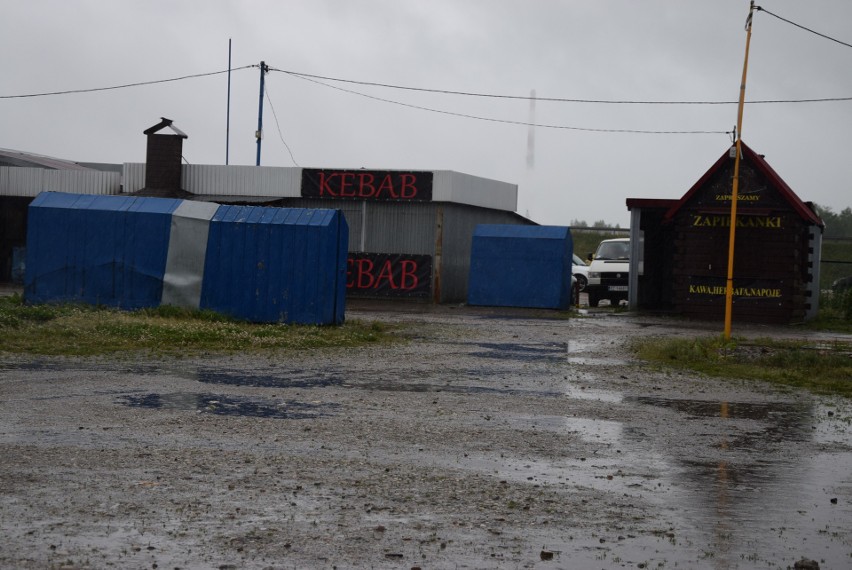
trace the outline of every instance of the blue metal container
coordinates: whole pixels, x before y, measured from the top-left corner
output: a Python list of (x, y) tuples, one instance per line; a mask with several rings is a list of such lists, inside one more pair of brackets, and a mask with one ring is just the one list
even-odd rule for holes
[(571, 302), (571, 282), (573, 243), (569, 228), (555, 226), (483, 225), (476, 226), (472, 242), (468, 298), (469, 305), (567, 309)]
[(348, 246), (348, 227), (342, 214), (337, 210), (228, 206), (221, 206), (211, 221), (200, 306), (255, 321), (315, 324), (341, 323), (344, 319), (346, 283), (346, 265)]
[(249, 321), (309, 324), (335, 324), (344, 322), (348, 228), (341, 211), (228, 206), (161, 198), (79, 195), (47, 192), (39, 195), (29, 206), (25, 292), (26, 302), (82, 302), (131, 309), (169, 304), (194, 308), (207, 308)]
[(170, 199), (88, 195), (46, 192), (39, 194), (28, 207), (27, 258), (25, 278), (25, 298), (29, 303), (52, 302), (80, 302), (131, 309), (156, 306), (160, 303), (172, 212), (178, 207), (180, 200)]

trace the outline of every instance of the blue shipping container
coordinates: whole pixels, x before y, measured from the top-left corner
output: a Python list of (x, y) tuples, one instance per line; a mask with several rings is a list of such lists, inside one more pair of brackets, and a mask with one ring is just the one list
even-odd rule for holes
[(29, 207), (25, 292), (26, 302), (83, 302), (131, 309), (169, 304), (210, 309), (250, 321), (310, 324), (335, 324), (344, 322), (348, 229), (341, 211), (227, 206), (173, 199), (41, 193)]
[(573, 245), (570, 229), (566, 227), (549, 226), (495, 225), (480, 224), (475, 229), (472, 242), (468, 294), (468, 305), (564, 309), (570, 307)]
[(211, 221), (201, 298), (202, 307), (260, 322), (339, 323), (344, 321), (348, 228), (344, 216), (337, 210), (226, 206), (221, 206)]
[(30, 204), (28, 212), (27, 255), (25, 275), (25, 299), (30, 303), (53, 302), (81, 302), (131, 309), (158, 306), (160, 302), (172, 212), (178, 207), (180, 200), (170, 199), (88, 195), (42, 192)]

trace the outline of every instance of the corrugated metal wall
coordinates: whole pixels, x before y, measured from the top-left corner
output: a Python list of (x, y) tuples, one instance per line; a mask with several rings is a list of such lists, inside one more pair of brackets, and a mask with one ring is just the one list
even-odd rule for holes
[(349, 226), (349, 252), (355, 252), (424, 254), (435, 255), (435, 221), (436, 203), (370, 202), (346, 200), (301, 199), (297, 201), (285, 202), (289, 207), (324, 208), (333, 208), (342, 210)]
[[(197, 165), (183, 165), (182, 188), (194, 194), (209, 196), (244, 196), (292, 198), (301, 196), (302, 169), (297, 167), (276, 167)], [(454, 171), (433, 171), (433, 201), (472, 205), (513, 212), (517, 206), (518, 185), (479, 177)], [(131, 193), (142, 189), (145, 185), (145, 163), (124, 163), (124, 193)]]
[(514, 212), (517, 206), (518, 185), (489, 179), (453, 171), (434, 171), (433, 190), (433, 200), (440, 202), (450, 202)]
[(211, 220), (200, 306), (254, 321), (312, 324), (337, 324), (343, 322), (345, 310), (346, 258), (347, 244), (345, 219), (335, 210), (277, 208), (240, 206), (221, 206)]
[(326, 208), (331, 207), (342, 209), (349, 226), (349, 252), (427, 255), (433, 257), (433, 300), (441, 303), (464, 302), (467, 297), (471, 245), (474, 229), (479, 224), (511, 224), (536, 225), (515, 213), (459, 204), (427, 202), (422, 203), (372, 202), (345, 200), (300, 199), (283, 202), (288, 207)]
[(257, 196), (296, 197), (300, 196), (301, 176), (301, 168), (242, 166), (186, 165), (183, 167), (182, 182), (183, 189), (194, 194), (210, 196)]
[[(300, 197), (302, 168), (282, 167), (263, 167), (240, 165), (183, 165), (181, 183), (182, 189), (197, 195), (205, 196), (254, 197)], [(145, 187), (145, 163), (124, 163), (124, 193), (135, 192)]]
[(437, 300), (442, 303), (464, 302), (467, 298), (472, 238), (475, 228), (479, 224), (508, 224), (535, 225), (533, 222), (511, 212), (453, 204), (443, 204), (442, 242), (443, 246), (440, 255), (439, 295)]
[(132, 193), (140, 190), (144, 188), (145, 180), (145, 173), (146, 163), (124, 163), (123, 167), (122, 182), (122, 191), (125, 193)]
[(435, 247), (435, 203), (416, 203), (384, 202), (384, 203), (367, 203), (366, 225), (367, 230), (365, 251), (379, 253), (401, 253), (434, 255)]
[(90, 170), (52, 170), (40, 168), (12, 167), (0, 167), (0, 195), (11, 196), (34, 197), (43, 191), (48, 191), (100, 195), (116, 194), (120, 191), (121, 175), (116, 172), (107, 172)]
[[(51, 191), (105, 195), (137, 192), (145, 187), (145, 163), (123, 163), (123, 173), (100, 171), (53, 170), (38, 168), (0, 167), (0, 195), (26, 196), (33, 197), (41, 191)], [(183, 165), (181, 183), (184, 190), (200, 196), (230, 196), (296, 198), (301, 196), (302, 169), (295, 167), (276, 167), (201, 165)], [(433, 201), (471, 205), (513, 212), (517, 205), (517, 185), (478, 177), (453, 171), (433, 171)]]
[(29, 206), (25, 298), (32, 303), (65, 301), (107, 305), (131, 309), (157, 306), (160, 300), (172, 212), (178, 207), (180, 201), (171, 199), (141, 198), (55, 193), (41, 193)]

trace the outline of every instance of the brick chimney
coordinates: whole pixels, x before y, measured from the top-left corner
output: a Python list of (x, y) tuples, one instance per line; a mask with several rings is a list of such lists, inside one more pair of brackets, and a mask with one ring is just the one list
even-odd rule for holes
[[(182, 154), (182, 143), (188, 136), (175, 126), (170, 119), (162, 118), (161, 122), (143, 131), (147, 138), (147, 152), (145, 176), (145, 187), (135, 194), (146, 196), (175, 197), (183, 197), (189, 194), (181, 188)], [(159, 134), (157, 132), (167, 127), (171, 128), (174, 134)]]

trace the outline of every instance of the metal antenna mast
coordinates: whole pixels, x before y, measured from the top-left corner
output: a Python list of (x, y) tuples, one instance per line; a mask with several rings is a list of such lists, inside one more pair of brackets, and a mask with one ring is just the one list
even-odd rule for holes
[(230, 129), (230, 113), (231, 91), (231, 68), (232, 64), (231, 55), (231, 49), (232, 41), (229, 37), (228, 60), (228, 76), (227, 99), (226, 128), (226, 165), (229, 165), (229, 151)]

